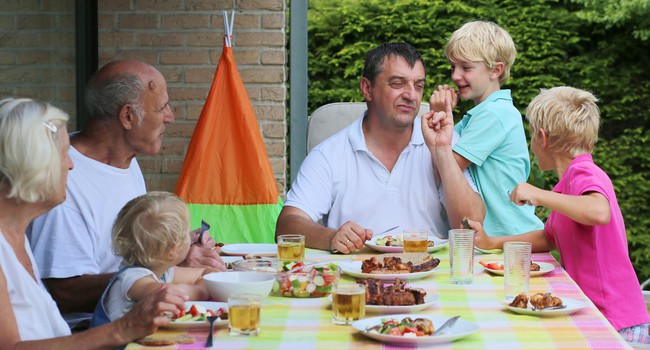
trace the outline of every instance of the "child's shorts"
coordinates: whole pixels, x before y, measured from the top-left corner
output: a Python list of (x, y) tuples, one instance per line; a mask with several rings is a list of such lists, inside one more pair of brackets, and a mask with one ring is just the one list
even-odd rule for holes
[(650, 349), (650, 323), (643, 324), (626, 328), (619, 330), (619, 334), (631, 345), (636, 349)]

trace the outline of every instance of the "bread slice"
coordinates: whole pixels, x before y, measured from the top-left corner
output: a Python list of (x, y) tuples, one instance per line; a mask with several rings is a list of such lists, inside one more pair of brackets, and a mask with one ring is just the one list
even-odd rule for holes
[(195, 342), (194, 337), (188, 335), (182, 332), (174, 331), (158, 330), (158, 331), (150, 335), (143, 338), (137, 340), (136, 342), (142, 345), (149, 346), (161, 346), (177, 344), (191, 344)]

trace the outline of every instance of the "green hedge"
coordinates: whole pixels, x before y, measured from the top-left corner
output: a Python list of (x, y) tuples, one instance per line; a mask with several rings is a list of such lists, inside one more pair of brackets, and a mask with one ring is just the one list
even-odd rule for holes
[[(626, 222), (631, 259), (641, 280), (650, 279), (650, 219), (648, 213), (650, 194), (649, 170), (650, 156), (647, 152), (649, 143), (650, 75), (649, 41), (639, 33), (647, 33), (647, 28), (639, 28), (641, 20), (649, 17), (636, 14), (632, 21), (618, 20), (604, 25), (601, 16), (596, 16), (581, 4), (564, 1), (534, 0), (476, 0), (472, 1), (412, 0), (310, 0), (309, 6), (309, 112), (324, 104), (342, 101), (363, 101), (358, 86), (366, 52), (384, 41), (402, 41), (410, 43), (420, 50), (426, 62), (427, 74), (426, 100), (438, 84), (451, 84), (450, 69), (443, 52), (444, 45), (452, 32), (465, 22), (478, 19), (495, 21), (509, 31), (517, 45), (518, 55), (509, 80), (504, 87), (512, 90), (515, 105), (523, 112), (529, 101), (543, 88), (568, 85), (590, 90), (599, 97), (602, 116), (600, 140), (594, 153), (595, 160), (612, 178)], [(549, 190), (557, 180), (552, 173), (543, 173), (534, 165), (529, 182)], [(459, 118), (472, 104), (466, 102), (459, 105), (455, 114)], [(575, 0), (597, 7), (598, 1)], [(548, 211), (540, 210), (539, 215), (544, 218)]]

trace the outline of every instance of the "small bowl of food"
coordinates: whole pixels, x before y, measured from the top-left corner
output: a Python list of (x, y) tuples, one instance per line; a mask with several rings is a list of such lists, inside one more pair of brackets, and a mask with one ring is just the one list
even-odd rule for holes
[(340, 269), (337, 265), (329, 263), (320, 263), (300, 261), (284, 261), (276, 259), (252, 259), (238, 261), (233, 264), (234, 271), (255, 271), (267, 273), (274, 276), (275, 280), (270, 295), (275, 296), (310, 298), (324, 297), (330, 295), (334, 284), (340, 279)]
[(229, 295), (243, 293), (251, 293), (260, 295), (263, 298), (269, 295), (274, 285), (275, 277), (266, 273), (253, 271), (236, 271), (232, 272), (220, 272), (210, 273), (203, 276), (206, 286), (212, 299), (218, 301), (227, 302)]

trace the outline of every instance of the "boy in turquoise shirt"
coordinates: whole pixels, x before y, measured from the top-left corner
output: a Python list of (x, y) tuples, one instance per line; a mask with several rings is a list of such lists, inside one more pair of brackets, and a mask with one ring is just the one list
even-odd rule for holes
[(455, 158), (462, 169), (469, 167), (470, 172), (486, 206), (486, 216), (483, 225), (492, 235), (506, 235), (542, 229), (544, 225), (534, 212), (535, 208), (530, 205), (518, 206), (509, 201), (509, 193), (518, 183), (527, 181), (530, 171), (530, 161), (521, 113), (514, 106), (509, 90), (499, 88), (508, 78), (516, 56), (516, 48), (509, 33), (494, 23), (486, 21), (473, 21), (465, 24), (453, 33), (445, 49), (445, 54), (452, 67), (452, 79), (458, 88), (458, 94), (449, 86), (439, 86), (430, 99), (431, 110), (436, 111), (444, 110), (445, 95), (450, 95), (454, 107), (459, 98), (474, 101), (475, 105), (454, 128), (462, 136), (453, 148)]

